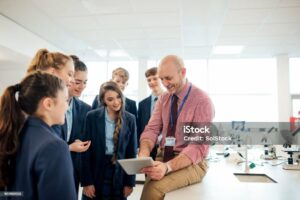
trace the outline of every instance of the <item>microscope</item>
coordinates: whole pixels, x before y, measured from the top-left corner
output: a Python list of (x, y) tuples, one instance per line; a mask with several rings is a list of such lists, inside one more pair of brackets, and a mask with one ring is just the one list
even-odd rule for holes
[[(288, 170), (300, 170), (300, 149), (298, 145), (288, 145), (288, 144), (283, 146), (288, 149), (283, 151), (289, 155), (288, 162), (288, 163), (283, 165), (283, 169)], [(292, 134), (292, 136), (295, 136), (299, 131), (300, 133), (300, 128), (297, 128)]]
[(289, 153), (288, 163), (283, 165), (283, 169), (290, 170), (300, 170), (300, 152), (299, 147), (295, 147), (297, 148), (289, 148), (288, 150), (284, 150), (285, 153), (286, 151), (288, 155)]
[(276, 153), (276, 149), (274, 145), (272, 143), (268, 136), (269, 136), (269, 135), (272, 131), (277, 132), (277, 128), (274, 127), (274, 126), (269, 129), (261, 140), (261, 141), (264, 145), (264, 154), (261, 155), (261, 159), (268, 160), (272, 160), (277, 158)]

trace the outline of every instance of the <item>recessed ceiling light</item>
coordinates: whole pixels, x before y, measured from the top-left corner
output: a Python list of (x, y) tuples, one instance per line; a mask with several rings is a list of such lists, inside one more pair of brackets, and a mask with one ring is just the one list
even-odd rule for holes
[(245, 46), (237, 45), (235, 46), (215, 46), (213, 50), (213, 54), (240, 54), (242, 51), (244, 47)]
[(109, 52), (109, 56), (112, 57), (129, 57), (128, 53), (122, 50), (112, 50)]

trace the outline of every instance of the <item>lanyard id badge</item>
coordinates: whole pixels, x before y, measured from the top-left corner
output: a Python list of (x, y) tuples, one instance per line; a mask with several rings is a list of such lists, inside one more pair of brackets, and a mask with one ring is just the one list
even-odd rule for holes
[(167, 146), (174, 147), (176, 142), (176, 138), (174, 137), (166, 137), (165, 140), (165, 146)]

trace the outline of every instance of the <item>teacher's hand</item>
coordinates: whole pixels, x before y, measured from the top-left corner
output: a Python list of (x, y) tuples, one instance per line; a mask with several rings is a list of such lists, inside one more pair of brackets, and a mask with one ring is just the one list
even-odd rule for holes
[(161, 180), (165, 175), (167, 171), (167, 167), (166, 164), (159, 161), (154, 161), (154, 166), (148, 167), (143, 168), (141, 171), (143, 173), (147, 174), (147, 176), (151, 178), (153, 180)]

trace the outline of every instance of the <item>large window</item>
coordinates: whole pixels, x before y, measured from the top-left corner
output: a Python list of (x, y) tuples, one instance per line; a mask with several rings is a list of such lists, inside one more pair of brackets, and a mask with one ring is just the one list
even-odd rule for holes
[[(277, 121), (278, 117), (277, 99), (276, 95), (277, 91), (276, 73), (276, 64), (275, 59), (244, 59), (226, 60), (185, 60), (185, 65), (187, 69), (187, 74), (188, 80), (209, 94), (213, 101), (215, 108), (215, 121), (261, 121), (265, 122), (272, 121)], [(125, 91), (125, 95), (132, 99), (137, 100), (138, 91), (146, 87), (139, 87), (138, 82), (138, 61), (125, 61), (123, 62), (107, 62), (87, 63), (89, 71), (89, 78), (87, 88), (84, 92), (83, 100), (90, 104), (99, 90), (100, 85), (111, 78), (111, 74), (114, 69), (118, 67), (123, 67), (129, 71), (130, 75), (129, 84)], [(157, 66), (157, 61), (147, 61), (147, 67)], [(293, 103), (299, 107), (296, 111), (300, 110), (300, 98)]]
[(277, 121), (278, 116), (277, 112), (276, 83), (276, 66), (275, 59), (243, 59), (223, 60), (186, 60), (184, 61), (187, 71), (188, 80), (208, 93), (212, 99), (215, 106), (215, 121), (242, 121)]
[(100, 85), (108, 79), (107, 67), (108, 67), (106, 62), (88, 62), (84, 64), (86, 64), (88, 68), (88, 80), (86, 89), (84, 90), (82, 95), (81, 98), (82, 100), (91, 105), (96, 95), (99, 93)]
[(138, 62), (136, 61), (126, 61), (122, 62), (87, 62), (86, 64), (88, 68), (88, 79), (87, 88), (85, 89), (81, 98), (82, 100), (91, 105), (95, 97), (99, 92), (99, 91), (101, 84), (111, 79), (112, 73), (113, 70), (119, 67), (122, 67), (129, 71), (129, 75), (130, 73), (129, 83), (127, 87), (124, 92), (124, 93), (127, 97), (132, 99), (135, 100), (137, 99), (138, 89), (138, 77), (135, 75), (138, 74)]
[(208, 91), (212, 98), (216, 110), (215, 121), (231, 121), (235, 120), (252, 121), (277, 121), (278, 116), (277, 112), (276, 87), (276, 64), (274, 59), (237, 59), (233, 60), (210, 60), (208, 63)]
[(154, 67), (158, 67), (158, 63), (159, 65), (158, 61), (152, 60), (148, 60), (147, 63), (147, 69)]
[(300, 95), (292, 95), (292, 116), (295, 117), (300, 117)]
[(189, 81), (190, 81), (198, 87), (202, 89), (203, 90), (207, 91), (208, 87), (208, 78), (207, 61), (205, 60), (186, 60), (184, 62), (187, 72), (187, 77)]
[(300, 80), (299, 76), (300, 72), (300, 58), (291, 58), (289, 59), (290, 73), (290, 90), (292, 101), (292, 113), (294, 117), (300, 117), (299, 115), (300, 107)]

